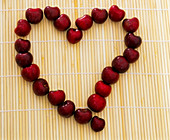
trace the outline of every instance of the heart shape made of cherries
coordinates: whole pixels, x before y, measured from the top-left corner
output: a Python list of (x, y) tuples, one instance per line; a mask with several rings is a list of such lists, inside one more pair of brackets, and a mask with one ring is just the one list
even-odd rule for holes
[[(105, 120), (96, 116), (92, 117), (92, 111), (97, 112), (101, 112), (105, 108), (106, 104), (105, 97), (109, 96), (111, 92), (111, 84), (114, 84), (118, 81), (120, 73), (125, 73), (129, 68), (129, 64), (134, 62), (138, 60), (139, 56), (139, 52), (134, 48), (138, 48), (141, 45), (142, 41), (141, 37), (134, 35), (134, 32), (138, 29), (139, 25), (139, 21), (136, 17), (129, 19), (123, 19), (125, 16), (125, 11), (121, 9), (116, 5), (112, 5), (110, 8), (108, 13), (106, 9), (93, 8), (91, 15), (85, 15), (77, 19), (75, 23), (77, 27), (77, 29), (70, 28), (71, 24), (69, 17), (65, 14), (60, 14), (60, 9), (57, 7), (53, 7), (47, 6), (44, 10), (45, 15), (47, 19), (53, 21), (55, 28), (61, 31), (67, 31), (67, 40), (73, 44), (78, 43), (82, 39), (83, 35), (82, 31), (90, 29), (93, 25), (93, 21), (98, 24), (101, 24), (105, 22), (109, 16), (110, 19), (115, 22), (119, 22), (123, 20), (122, 24), (124, 29), (128, 32), (124, 40), (125, 44), (128, 48), (124, 50), (123, 56), (118, 56), (113, 59), (112, 63), (112, 67), (110, 66), (105, 67), (102, 72), (101, 80), (96, 83), (95, 88), (95, 94), (91, 95), (88, 99), (87, 104), (90, 109), (86, 108), (82, 109), (82, 108), (75, 110), (75, 104), (70, 100), (65, 100), (65, 95), (64, 91), (60, 90), (54, 91), (50, 91), (48, 83), (45, 79), (39, 78), (40, 74), (39, 68), (36, 64), (32, 64), (33, 60), (33, 55), (29, 52), (31, 44), (29, 40), (17, 39), (15, 43), (15, 48), (18, 53), (15, 58), (18, 65), (23, 68), (21, 74), (26, 81), (33, 82), (33, 89), (34, 93), (38, 96), (43, 96), (48, 94), (48, 99), (51, 104), (58, 107), (58, 113), (62, 116), (68, 118), (73, 115), (76, 121), (81, 124), (85, 124), (91, 121), (91, 128), (96, 132), (103, 130), (105, 126)], [(30, 8), (26, 10), (26, 20), (22, 19), (19, 20), (15, 29), (15, 33), (19, 36), (25, 37), (30, 33), (31, 29), (31, 24), (38, 24), (43, 18), (43, 11), (39, 8)]]

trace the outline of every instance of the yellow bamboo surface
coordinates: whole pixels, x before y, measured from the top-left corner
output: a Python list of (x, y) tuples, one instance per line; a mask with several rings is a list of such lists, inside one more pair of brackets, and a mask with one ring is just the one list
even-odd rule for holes
[[(166, 140), (170, 140), (170, 42), (170, 0), (74, 0), (0, 0), (0, 97), (0, 139), (9, 140), (35, 140), (116, 140), (132, 140), (151, 139)], [(68, 14), (72, 22), (72, 27), (75, 27), (74, 21), (85, 14), (91, 14), (91, 10), (96, 7), (109, 9), (112, 4), (116, 4), (125, 10), (127, 18), (138, 17), (140, 21), (140, 28), (135, 34), (141, 36), (143, 40), (141, 47), (137, 49), (140, 53), (140, 59), (135, 63), (130, 65), (130, 68), (127, 73), (121, 74), (118, 82), (112, 86), (112, 94), (106, 99), (107, 103), (105, 110), (100, 113), (92, 113), (105, 119), (106, 123), (105, 129), (101, 132), (97, 133), (93, 132), (89, 124), (81, 125), (75, 122), (74, 117), (65, 119), (57, 114), (57, 107), (52, 106), (48, 101), (47, 97), (38, 97), (34, 95), (32, 88), (32, 83), (24, 81), (21, 75), (21, 68), (16, 65), (15, 58), (16, 52), (14, 48), (14, 42), (18, 37), (13, 33), (18, 20), (25, 17), (25, 9), (38, 7), (44, 9), (46, 5), (61, 7), (61, 13)], [(66, 39), (66, 32), (60, 32), (55, 29), (52, 22), (48, 21), (45, 16), (41, 23), (32, 26), (31, 32), (25, 39), (30, 39), (32, 47), (30, 51), (33, 55), (35, 63), (39, 65), (41, 73), (41, 77), (47, 79), (51, 90), (63, 89), (66, 93), (66, 98), (74, 101), (77, 108), (82, 107), (87, 107), (87, 100), (90, 95), (95, 92), (94, 87), (96, 82), (101, 79), (101, 73), (103, 68), (110, 65), (114, 57), (122, 54), (126, 47), (123, 41), (126, 34), (122, 27), (121, 22), (115, 23), (108, 19), (103, 25), (94, 24), (90, 30), (83, 32), (83, 38), (81, 42), (75, 45), (70, 45)]]

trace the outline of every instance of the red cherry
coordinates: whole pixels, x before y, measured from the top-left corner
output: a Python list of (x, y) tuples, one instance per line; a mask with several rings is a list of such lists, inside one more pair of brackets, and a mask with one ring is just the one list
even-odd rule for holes
[(106, 84), (102, 81), (98, 81), (95, 86), (95, 92), (100, 95), (100, 96), (105, 97), (109, 96), (111, 92), (111, 86)]
[(127, 60), (126, 61), (125, 57), (121, 56), (117, 56), (112, 62), (112, 69), (115, 71), (119, 73), (123, 73), (127, 71), (129, 68), (129, 64)]
[(137, 61), (139, 57), (139, 52), (131, 48), (127, 48), (124, 52), (123, 55), (129, 63), (133, 63)]
[(33, 85), (33, 89), (34, 93), (38, 96), (43, 96), (47, 94), (48, 94), (49, 90), (49, 86), (47, 81), (44, 79), (38, 79), (34, 81)]
[(97, 94), (94, 94), (89, 97), (87, 102), (88, 106), (92, 111), (96, 112), (100, 112), (104, 109), (106, 105), (106, 101), (105, 98), (104, 98)]
[(121, 9), (118, 9), (120, 8), (116, 5), (114, 5), (110, 7), (109, 12), (109, 18), (113, 21), (117, 22), (122, 20), (125, 16), (125, 11)]
[(73, 102), (69, 100), (66, 101), (58, 106), (58, 113), (62, 116), (66, 118), (70, 117), (74, 114), (75, 108), (75, 106)]
[(36, 80), (36, 78), (37, 80), (40, 74), (40, 71), (38, 66), (35, 64), (33, 64), (28, 67), (24, 68), (21, 72), (22, 77), (27, 81), (31, 82)]
[(113, 84), (117, 82), (119, 78), (119, 74), (118, 73), (113, 71), (112, 68), (113, 67), (105, 67), (103, 70), (102, 75), (102, 79), (105, 83), (109, 84)]
[(77, 43), (82, 39), (83, 35), (82, 31), (77, 29), (70, 28), (67, 32), (67, 39), (70, 43), (75, 44)]
[(96, 116), (94, 116), (91, 121), (91, 128), (96, 132), (102, 131), (104, 129), (105, 125), (105, 120)]
[(125, 19), (123, 22), (123, 27), (127, 32), (131, 32), (132, 33), (136, 31), (138, 29), (139, 25), (139, 20), (135, 17), (131, 19)]
[(18, 53), (25, 53), (29, 51), (30, 49), (31, 44), (29, 40), (17, 39), (15, 42), (15, 48)]
[(29, 22), (33, 24), (38, 24), (43, 18), (43, 11), (39, 8), (34, 8), (36, 9), (30, 8), (26, 10), (26, 18), (28, 21)]
[(93, 22), (92, 17), (88, 15), (84, 15), (84, 16), (77, 19), (75, 23), (78, 28), (78, 29), (83, 30), (87, 30), (91, 28), (93, 24)]
[(66, 14), (62, 14), (61, 16), (60, 14), (60, 17), (54, 21), (54, 24), (55, 28), (59, 30), (60, 31), (65, 31), (71, 26), (71, 22), (69, 18)]
[(92, 11), (91, 15), (94, 22), (100, 24), (104, 23), (107, 19), (108, 17), (108, 13), (106, 9), (102, 9), (94, 8)]
[(92, 116), (92, 112), (88, 109), (77, 109), (74, 114), (74, 117), (77, 122), (81, 124), (83, 124), (87, 123), (91, 120)]
[(45, 15), (48, 20), (53, 20), (57, 19), (60, 15), (60, 9), (57, 7), (53, 7), (47, 6), (44, 10)]
[(18, 53), (15, 58), (16, 61), (19, 66), (25, 68), (23, 67), (27, 67), (31, 65), (33, 60), (33, 58), (32, 54), (28, 52), (29, 53)]
[(56, 91), (50, 91), (48, 95), (49, 102), (53, 105), (56, 106), (64, 102), (65, 98), (65, 94), (64, 91), (60, 90)]
[(134, 49), (139, 47), (141, 45), (142, 41), (141, 37), (137, 36), (136, 36), (132, 33), (127, 33), (127, 36), (126, 34), (124, 41), (125, 39), (125, 43), (127, 47), (132, 48)]
[(19, 36), (23, 36), (23, 37), (28, 35), (29, 34), (31, 30), (31, 26), (28, 21), (21, 19), (17, 22), (17, 27), (15, 29), (15, 33)]

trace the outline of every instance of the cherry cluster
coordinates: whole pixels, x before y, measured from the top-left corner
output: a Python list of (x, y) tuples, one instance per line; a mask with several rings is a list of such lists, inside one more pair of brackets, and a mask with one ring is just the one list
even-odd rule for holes
[[(139, 56), (139, 52), (134, 48), (138, 48), (142, 43), (142, 39), (138, 36), (134, 35), (134, 32), (138, 29), (139, 25), (139, 21), (136, 17), (129, 19), (124, 19), (122, 24), (124, 29), (128, 32), (124, 38), (125, 44), (128, 48), (124, 50), (123, 56), (118, 56), (114, 58), (112, 62), (112, 66), (108, 66), (103, 69), (101, 78), (102, 80), (97, 82), (95, 86), (95, 94), (91, 95), (88, 99), (87, 104), (90, 109), (87, 108), (75, 110), (75, 104), (70, 100), (65, 100), (65, 95), (64, 91), (60, 90), (54, 91), (50, 91), (48, 83), (45, 79), (39, 78), (40, 74), (40, 69), (36, 64), (32, 64), (33, 60), (33, 55), (29, 52), (31, 45), (30, 41), (22, 39), (17, 39), (15, 43), (15, 48), (18, 53), (15, 58), (18, 65), (23, 68), (21, 72), (22, 77), (27, 81), (33, 82), (33, 91), (37, 96), (41, 96), (48, 95), (48, 99), (51, 104), (58, 107), (58, 113), (62, 116), (68, 118), (74, 115), (75, 120), (82, 125), (91, 121), (91, 127), (96, 133), (104, 129), (105, 123), (104, 119), (95, 116), (92, 118), (92, 111), (97, 112), (101, 112), (105, 108), (106, 104), (105, 97), (109, 96), (111, 92), (111, 84), (115, 84), (119, 79), (119, 74), (124, 73), (129, 69), (130, 62), (131, 64), (138, 60)], [(47, 19), (53, 21), (55, 28), (61, 31), (67, 31), (67, 40), (73, 44), (78, 43), (82, 39), (83, 35), (82, 31), (90, 29), (93, 25), (93, 21), (98, 24), (101, 24), (105, 22), (109, 16), (110, 19), (115, 22), (120, 22), (125, 16), (125, 11), (121, 9), (120, 10), (118, 6), (114, 5), (109, 8), (109, 14), (106, 9), (93, 8), (91, 15), (85, 15), (79, 18), (75, 22), (78, 29), (70, 28), (71, 24), (69, 17), (65, 14), (60, 14), (60, 9), (57, 7), (53, 7), (47, 6), (44, 10), (45, 15)], [(34, 9), (30, 8), (26, 10), (26, 20), (22, 19), (19, 20), (15, 29), (15, 33), (19, 36), (26, 36), (30, 33), (31, 29), (31, 24), (38, 24), (43, 18), (43, 11), (39, 8)]]

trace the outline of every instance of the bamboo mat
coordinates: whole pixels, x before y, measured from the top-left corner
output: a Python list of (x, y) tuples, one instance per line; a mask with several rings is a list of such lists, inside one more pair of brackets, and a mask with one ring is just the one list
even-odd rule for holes
[[(166, 140), (170, 139), (170, 57), (170, 0), (74, 0), (0, 0), (0, 101), (0, 139), (12, 140), (19, 139), (24, 140), (28, 139), (37, 140), (105, 140), (133, 139), (135, 140), (146, 139), (153, 139)], [(25, 17), (25, 9), (32, 7), (38, 7), (43, 8), (48, 5), (61, 7), (61, 13), (68, 14), (72, 22), (72, 27), (75, 27), (74, 22), (77, 18), (85, 14), (90, 14), (93, 7), (108, 8), (115, 3), (126, 11), (126, 17), (130, 18), (136, 15), (140, 20), (140, 27), (136, 34), (141, 36), (143, 40), (143, 44), (138, 50), (140, 53), (140, 59), (136, 63), (131, 65), (127, 73), (121, 75), (119, 82), (112, 86), (112, 93), (107, 99), (107, 107), (100, 113), (92, 115), (97, 115), (105, 119), (106, 123), (105, 129), (101, 133), (96, 133), (92, 131), (89, 124), (85, 125), (80, 125), (74, 121), (73, 116), (69, 119), (65, 119), (59, 116), (55, 107), (50, 104), (46, 97), (39, 97), (35, 96), (32, 90), (32, 83), (25, 82), (20, 75), (21, 70), (15, 62), (15, 55), (17, 54), (14, 48), (14, 43), (17, 37), (13, 32), (18, 20)], [(83, 40), (79, 43), (75, 45), (69, 44), (66, 40), (66, 32), (60, 32), (53, 28), (53, 24), (44, 17), (43, 21), (37, 25), (33, 25), (31, 33), (26, 38), (32, 42), (31, 52), (34, 57), (34, 63), (39, 65), (41, 72), (41, 77), (47, 79), (51, 90), (62, 89), (66, 92), (66, 98), (74, 101), (77, 107), (87, 107), (86, 103), (88, 96), (94, 93), (94, 87), (96, 82), (101, 79), (101, 72), (104, 67), (110, 65), (114, 57), (123, 53), (125, 46), (123, 40), (126, 33), (122, 28), (121, 23), (112, 23), (109, 19), (102, 25), (94, 24), (92, 28), (84, 33)]]

